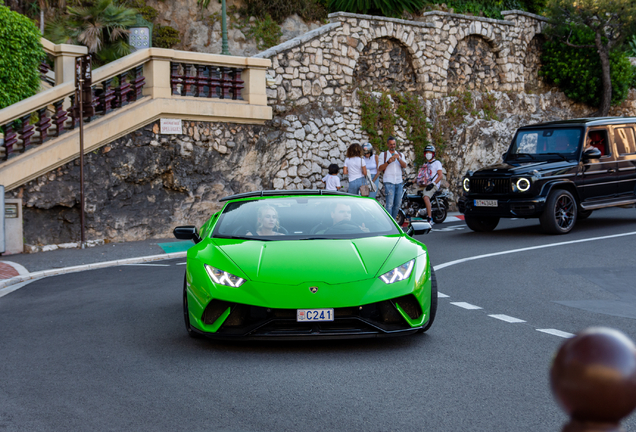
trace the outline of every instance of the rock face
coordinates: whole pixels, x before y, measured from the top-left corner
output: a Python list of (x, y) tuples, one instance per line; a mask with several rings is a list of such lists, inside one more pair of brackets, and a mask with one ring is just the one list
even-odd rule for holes
[[(517, 127), (527, 124), (589, 115), (595, 109), (570, 102), (562, 93), (548, 91), (526, 71), (536, 70), (541, 21), (522, 13), (507, 13), (518, 23), (436, 13), (427, 23), (336, 14), (333, 22), (258, 55), (272, 59), (272, 83), (267, 90), (268, 102), (274, 106), (275, 118), (264, 125), (241, 125), (221, 123), (186, 122), (183, 135), (160, 135), (157, 123), (118, 139), (86, 157), (86, 189), (87, 235), (89, 239), (134, 240), (169, 237), (174, 226), (182, 224), (200, 225), (223, 205), (217, 199), (236, 193), (265, 189), (320, 189), (329, 164), (336, 163), (342, 168), (348, 145), (369, 141), (361, 126), (361, 108), (357, 90), (396, 90), (417, 94), (426, 118), (421, 120), (444, 129), (443, 163), (450, 189), (456, 196), (463, 173), (499, 161)], [(79, 166), (76, 161), (10, 192), (7, 197), (21, 197), (24, 203), (25, 241), (31, 244), (50, 244), (70, 242), (79, 239)], [(410, 162), (404, 172), (406, 177), (416, 174), (414, 146), (408, 139), (407, 122), (398, 117), (394, 129), (400, 148)], [(623, 105), (612, 109), (611, 115), (636, 115), (636, 91), (632, 90)], [(460, 99), (471, 103), (459, 110)], [(345, 191), (349, 183), (340, 172)]]
[(362, 52), (353, 76), (357, 86), (364, 89), (377, 90), (377, 84), (381, 85), (381, 88), (392, 88), (399, 91), (415, 91), (416, 87), (416, 77), (411, 56), (407, 49), (395, 40), (388, 38), (379, 38), (367, 45)]
[(501, 81), (502, 72), (496, 61), (496, 56), (491, 47), (483, 38), (475, 36), (468, 36), (460, 42), (455, 48), (450, 58), (448, 72), (448, 86), (449, 90), (462, 92), (468, 90), (476, 90), (480, 91), (497, 90)]

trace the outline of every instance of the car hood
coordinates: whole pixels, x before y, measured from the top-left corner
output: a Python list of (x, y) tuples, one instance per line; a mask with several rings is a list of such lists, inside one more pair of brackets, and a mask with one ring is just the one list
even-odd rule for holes
[(502, 177), (529, 174), (533, 174), (535, 170), (542, 175), (546, 175), (576, 166), (577, 162), (559, 160), (561, 161), (537, 161), (525, 163), (514, 163), (516, 164), (502, 163), (486, 167), (474, 172), (473, 177)]
[(348, 283), (375, 277), (389, 257), (400, 239), (400, 236), (387, 236), (385, 237), (373, 237), (348, 240), (305, 240), (269, 241), (214, 239), (215, 246), (226, 255), (250, 280), (259, 282), (292, 285), (308, 282), (323, 282), (329, 284)]

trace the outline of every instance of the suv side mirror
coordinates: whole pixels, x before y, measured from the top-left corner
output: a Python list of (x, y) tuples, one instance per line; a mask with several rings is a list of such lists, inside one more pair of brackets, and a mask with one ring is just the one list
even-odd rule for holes
[(505, 160), (507, 155), (507, 151), (503, 153), (502, 156), (502, 161), (503, 161)]
[(415, 221), (410, 223), (408, 227), (406, 232), (409, 236), (413, 237), (415, 235), (421, 235), (430, 233), (432, 226), (428, 222), (422, 221)]
[(175, 238), (182, 240), (192, 240), (195, 244), (200, 242), (202, 240), (197, 231), (197, 228), (194, 226), (178, 226), (173, 231)]
[(586, 150), (585, 150), (583, 154), (583, 161), (587, 161), (591, 159), (599, 159), (602, 155), (600, 150), (596, 148), (590, 148)]

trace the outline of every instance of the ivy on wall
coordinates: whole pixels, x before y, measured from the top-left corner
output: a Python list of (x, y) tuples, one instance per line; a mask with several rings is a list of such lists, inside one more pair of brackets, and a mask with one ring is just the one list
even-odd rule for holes
[(446, 147), (459, 126), (465, 123), (465, 116), (469, 114), (474, 117), (483, 119), (488, 121), (492, 120), (501, 121), (496, 112), (496, 100), (494, 95), (488, 92), (482, 93), (480, 98), (474, 101), (472, 92), (455, 93), (451, 94), (455, 99), (444, 114), (439, 116), (433, 124), (428, 123), (424, 106), (425, 100), (411, 92), (386, 91), (382, 92), (367, 92), (363, 90), (357, 91), (361, 107), (361, 129), (369, 135), (369, 140), (376, 149), (383, 151), (387, 149), (386, 138), (395, 134), (395, 125), (404, 121), (405, 125), (406, 138), (413, 146), (415, 157), (414, 165), (418, 166), (424, 163), (424, 149), (431, 141), (436, 148), (437, 157), (443, 160)]

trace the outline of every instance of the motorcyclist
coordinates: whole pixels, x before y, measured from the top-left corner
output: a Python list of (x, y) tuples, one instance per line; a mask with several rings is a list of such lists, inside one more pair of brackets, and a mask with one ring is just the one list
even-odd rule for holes
[(422, 193), (427, 212), (427, 219), (430, 223), (432, 220), (432, 214), (431, 199), (435, 193), (440, 188), (443, 177), (443, 170), (441, 162), (435, 159), (435, 147), (429, 143), (424, 149), (424, 153), (426, 161), (419, 170), (416, 181), (419, 187), (423, 188)]

